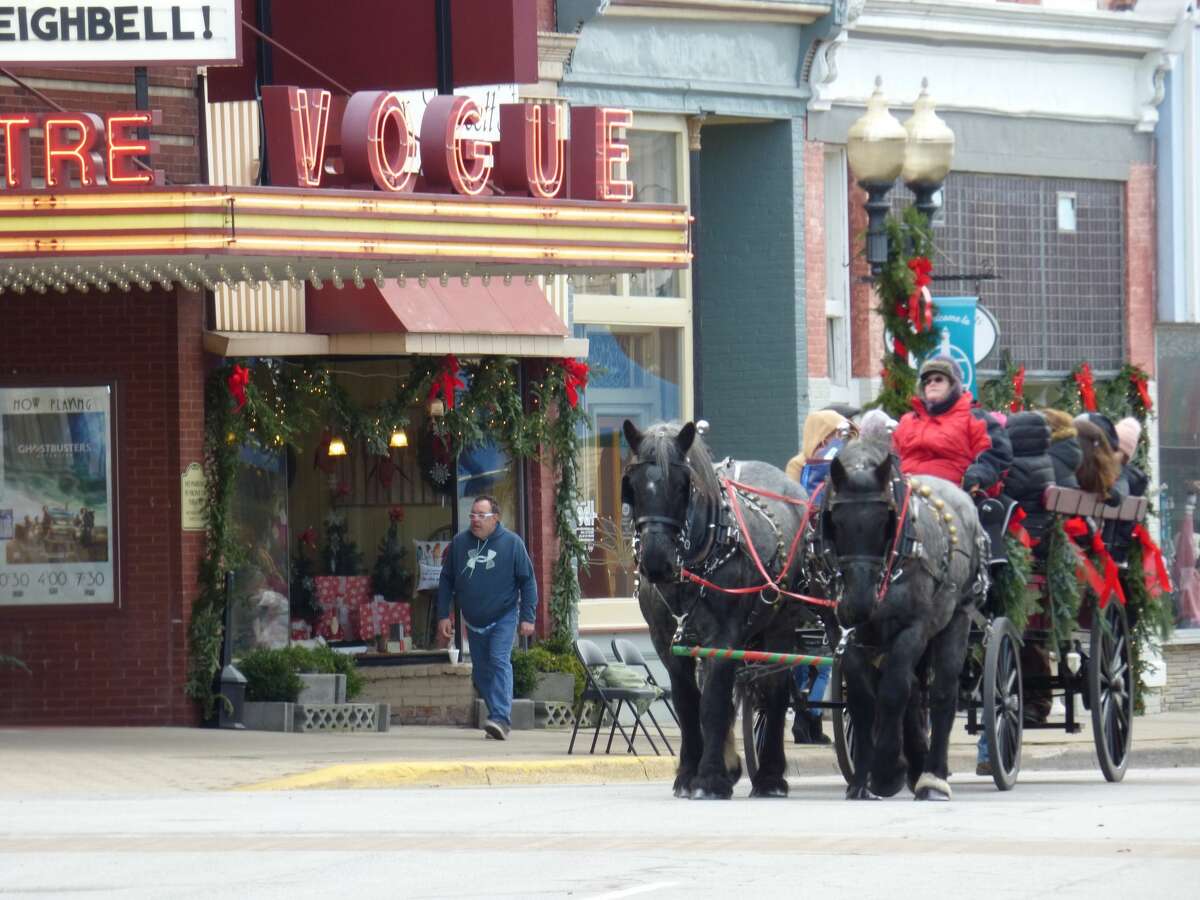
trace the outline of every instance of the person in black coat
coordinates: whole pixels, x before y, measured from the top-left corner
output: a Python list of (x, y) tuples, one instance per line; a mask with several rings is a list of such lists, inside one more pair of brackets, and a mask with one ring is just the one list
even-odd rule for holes
[(1044, 409), (1042, 415), (1051, 429), (1051, 441), (1048, 453), (1054, 468), (1054, 481), (1058, 486), (1079, 489), (1076, 472), (1083, 460), (1083, 453), (1072, 418), (1069, 414), (1055, 409)]
[(1044, 547), (1041, 541), (1052, 516), (1043, 508), (1043, 495), (1046, 488), (1055, 482), (1055, 468), (1049, 453), (1051, 442), (1051, 430), (1043, 416), (1036, 412), (1021, 412), (1008, 417), (1006, 427), (1008, 438), (1012, 446), (1012, 463), (1004, 482), (1004, 494), (1019, 505), (1025, 513), (1023, 525), (1035, 542), (1035, 554), (1044, 555)]

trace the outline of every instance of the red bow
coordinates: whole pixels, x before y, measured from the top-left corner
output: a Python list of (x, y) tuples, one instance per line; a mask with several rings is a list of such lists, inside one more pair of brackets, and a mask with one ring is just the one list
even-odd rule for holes
[[(1072, 543), (1071, 548), (1076, 557), (1077, 563), (1077, 577), (1084, 582), (1099, 596), (1104, 592), (1105, 584), (1099, 573), (1089, 558), (1076, 543)], [(1081, 517), (1075, 517), (1064, 522), (1064, 530), (1066, 534), (1076, 541), (1087, 536), (1089, 529), (1087, 524)]]
[(317, 534), (314, 528), (310, 526), (303, 531), (299, 536), (300, 542), (311, 551), (315, 551), (317, 543)]
[(1139, 371), (1134, 371), (1131, 377), (1131, 381), (1136, 389), (1145, 410), (1148, 412), (1152, 409), (1153, 405), (1147, 386), (1147, 378)]
[(906, 345), (898, 338), (894, 338), (893, 347), (895, 355), (898, 357), (902, 364), (906, 362), (908, 357)]
[(345, 481), (339, 481), (335, 490), (335, 497), (340, 499), (349, 496), (351, 493), (351, 488)]
[(1017, 412), (1024, 406), (1023, 390), (1025, 379), (1026, 370), (1024, 365), (1021, 365), (1014, 376), (1013, 380), (1014, 398), (1010, 404), (1010, 411)]
[(1170, 592), (1172, 588), (1161, 550), (1153, 540), (1145, 527), (1139, 523), (1133, 528), (1133, 536), (1138, 539), (1142, 548), (1144, 577), (1146, 588), (1152, 596), (1157, 596), (1164, 591)]
[(933, 282), (930, 276), (932, 269), (932, 263), (925, 257), (914, 257), (906, 263), (914, 276), (914, 290), (908, 299), (904, 312), (908, 317), (916, 334), (931, 329), (933, 324), (932, 298), (927, 286)]
[(573, 408), (577, 406), (579, 398), (579, 391), (586, 390), (589, 373), (589, 368), (587, 364), (578, 360), (565, 358), (558, 361), (564, 371), (564, 388), (569, 405)]
[(1099, 605), (1100, 609), (1104, 609), (1112, 596), (1116, 596), (1123, 607), (1127, 603), (1119, 578), (1119, 569), (1104, 544), (1098, 531), (1092, 535), (1092, 550), (1102, 565), (1104, 570), (1102, 590), (1098, 594)]
[(432, 402), (441, 392), (447, 409), (453, 410), (455, 402), (455, 392), (458, 388), (465, 387), (465, 383), (458, 376), (459, 364), (455, 354), (449, 354), (443, 358), (441, 371), (435, 378), (431, 386), (428, 400)]
[(1027, 548), (1032, 548), (1035, 542), (1025, 528), (1020, 523), (1024, 521), (1027, 516), (1025, 510), (1018, 506), (1011, 517), (1008, 526), (1008, 532), (1020, 543)]
[(385, 491), (390, 490), (397, 468), (392, 461), (389, 455), (376, 456), (376, 462), (368, 478), (375, 477)]
[(1094, 378), (1089, 364), (1085, 361), (1073, 375), (1077, 384), (1083, 407), (1087, 412), (1094, 412), (1098, 410), (1094, 386)]
[(331, 432), (327, 430), (322, 435), (314, 452), (313, 463), (313, 467), (321, 470), (327, 474), (333, 474), (336, 467), (336, 459), (329, 456), (328, 451), (332, 436)]
[(232, 372), (227, 381), (228, 390), (236, 402), (235, 411), (240, 412), (247, 402), (246, 389), (250, 380), (250, 370), (235, 363)]
[(404, 510), (402, 506), (392, 506), (389, 510), (389, 518), (391, 522), (399, 523), (403, 521), (404, 517)]

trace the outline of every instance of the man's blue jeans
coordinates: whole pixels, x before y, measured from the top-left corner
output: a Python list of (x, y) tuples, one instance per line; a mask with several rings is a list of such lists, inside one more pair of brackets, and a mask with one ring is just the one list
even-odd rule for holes
[(468, 625), (466, 629), (471, 658), (473, 684), (486, 705), (489, 719), (510, 726), (513, 694), (513, 677), (511, 659), (518, 623), (518, 608), (514, 609), (481, 633)]

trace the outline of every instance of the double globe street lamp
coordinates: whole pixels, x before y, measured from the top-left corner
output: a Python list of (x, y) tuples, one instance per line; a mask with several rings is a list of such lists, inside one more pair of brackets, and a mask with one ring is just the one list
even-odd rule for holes
[(938, 207), (934, 199), (951, 167), (955, 148), (955, 134), (935, 112), (934, 104), (927, 91), (928, 81), (924, 79), (911, 117), (903, 125), (891, 115), (881, 88), (883, 79), (876, 77), (874, 91), (867, 102), (867, 112), (849, 128), (847, 142), (848, 162), (853, 176), (869, 196), (865, 206), (868, 213), (867, 258), (873, 274), (878, 275), (888, 259), (888, 237), (884, 225), (890, 207), (886, 198), (898, 175), (915, 196), (915, 207), (929, 220)]

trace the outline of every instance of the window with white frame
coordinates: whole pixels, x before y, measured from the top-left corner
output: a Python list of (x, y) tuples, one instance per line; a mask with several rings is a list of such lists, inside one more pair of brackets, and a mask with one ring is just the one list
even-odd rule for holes
[[(575, 283), (574, 328), (576, 335), (589, 338), (591, 376), (585, 397), (592, 428), (586, 436), (580, 462), (581, 516), (594, 520), (595, 543), (581, 587), (586, 606), (581, 612), (581, 627), (588, 628), (587, 602), (632, 596), (632, 552), (628, 524), (621, 521), (620, 476), (628, 449), (622, 435), (622, 422), (628, 418), (642, 428), (657, 421), (683, 421), (692, 415), (691, 270), (648, 270), (629, 274), (592, 276)], [(688, 203), (688, 167), (686, 121), (683, 117), (636, 114), (628, 137), (630, 156), (628, 170), (637, 201), (655, 203)], [(640, 621), (633, 606), (632, 617)]]

